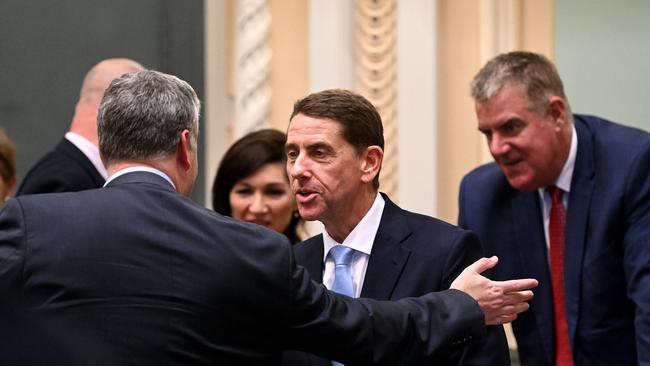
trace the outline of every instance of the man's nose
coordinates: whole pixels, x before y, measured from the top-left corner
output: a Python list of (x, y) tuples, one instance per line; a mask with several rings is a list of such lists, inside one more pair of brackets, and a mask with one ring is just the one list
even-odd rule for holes
[(493, 134), (489, 143), (489, 148), (490, 152), (493, 157), (501, 156), (507, 153), (510, 149), (510, 145), (507, 139), (505, 139), (496, 134)]
[(288, 164), (288, 173), (291, 178), (297, 179), (305, 176), (308, 172), (308, 161), (302, 153), (297, 158)]

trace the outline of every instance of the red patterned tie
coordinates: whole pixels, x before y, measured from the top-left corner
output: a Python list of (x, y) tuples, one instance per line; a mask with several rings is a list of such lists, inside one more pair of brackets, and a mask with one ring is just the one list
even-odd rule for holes
[(550, 213), (549, 230), (550, 248), (550, 266), (554, 305), (555, 339), (556, 361), (556, 366), (573, 366), (571, 347), (569, 340), (564, 295), (564, 285), (563, 281), (564, 267), (564, 241), (565, 235), (566, 213), (562, 200), (563, 191), (555, 186), (547, 187), (552, 199), (552, 203)]

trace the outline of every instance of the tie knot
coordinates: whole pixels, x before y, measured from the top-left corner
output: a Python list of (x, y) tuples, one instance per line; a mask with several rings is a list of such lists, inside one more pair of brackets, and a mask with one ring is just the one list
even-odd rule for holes
[(336, 265), (342, 265), (346, 266), (350, 264), (353, 255), (355, 250), (349, 247), (341, 245), (336, 245), (330, 249), (330, 253)]
[(562, 202), (562, 198), (563, 190), (554, 185), (550, 186), (546, 188), (550, 195), (553, 203), (557, 203)]

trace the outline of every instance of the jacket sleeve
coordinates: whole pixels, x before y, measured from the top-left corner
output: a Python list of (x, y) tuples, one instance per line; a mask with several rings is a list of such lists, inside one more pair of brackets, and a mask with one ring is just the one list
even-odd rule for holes
[(635, 317), (634, 324), (638, 357), (638, 364), (650, 364), (650, 215), (650, 143), (646, 143), (644, 147), (637, 156), (626, 182), (624, 202), (625, 210), (625, 224), (627, 228), (623, 237), (624, 259), (624, 268), (626, 276), (628, 297), (635, 303)]
[[(470, 366), (510, 366), (510, 361), (509, 350), (503, 326), (499, 325), (495, 326), (488, 326), (486, 336), (474, 339), (462, 349), (460, 360), (455, 364)], [(446, 277), (444, 281), (444, 285), (447, 289), (456, 277), (468, 266), (480, 258), (484, 255), (478, 238), (466, 231), (464, 235), (460, 235), (449, 252), (446, 262), (445, 269)], [(489, 271), (482, 274), (489, 277)]]
[(17, 199), (11, 199), (4, 205), (0, 211), (0, 292), (6, 299), (6, 295), (13, 296), (18, 296), (21, 287), (24, 252), (24, 226), (22, 210)]
[(403, 365), (418, 361), (446, 351), (456, 343), (470, 337), (482, 337), (486, 331), (483, 314), (478, 305), (470, 296), (460, 291), (452, 290), (428, 294), (418, 298), (406, 298), (395, 302), (366, 299), (355, 299), (329, 292), (325, 287), (310, 280), (309, 274), (292, 259), (290, 267), (292, 301), (289, 312), (285, 344), (285, 348), (306, 351), (326, 358), (349, 363), (359, 363), (381, 365)]

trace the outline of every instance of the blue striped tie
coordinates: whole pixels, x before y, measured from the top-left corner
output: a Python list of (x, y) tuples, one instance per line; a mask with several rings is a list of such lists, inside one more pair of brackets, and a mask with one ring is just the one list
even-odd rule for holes
[[(355, 249), (341, 245), (336, 245), (330, 249), (330, 254), (335, 263), (334, 281), (331, 290), (335, 292), (349, 296), (354, 297), (353, 279), (351, 273), (351, 262)], [(332, 366), (344, 366), (344, 365), (336, 361), (332, 361)]]

